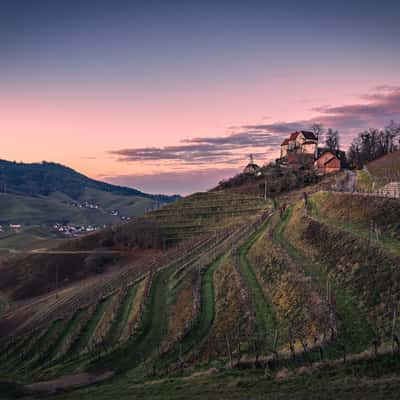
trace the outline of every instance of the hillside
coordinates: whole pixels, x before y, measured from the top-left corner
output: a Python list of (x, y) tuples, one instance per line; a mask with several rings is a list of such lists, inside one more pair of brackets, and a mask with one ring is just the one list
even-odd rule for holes
[(395, 151), (397, 152), (390, 153), (380, 157), (366, 164), (363, 170), (357, 171), (357, 189), (364, 191), (370, 191), (379, 189), (392, 182), (400, 182), (400, 151)]
[(48, 196), (54, 193), (63, 193), (69, 198), (76, 200), (80, 199), (86, 189), (94, 189), (119, 195), (124, 195), (137, 196), (154, 200), (165, 203), (177, 199), (173, 196), (153, 195), (144, 193), (134, 189), (109, 184), (91, 179), (65, 166), (58, 164), (49, 162), (35, 163), (27, 164), (0, 160), (0, 191), (3, 192), (28, 196)]
[[(196, 194), (151, 212), (132, 222), (62, 243), (50, 251), (10, 259), (0, 267), (0, 291), (3, 304), (3, 314), (0, 320), (1, 374), (7, 380), (22, 383), (50, 379), (43, 387), (69, 387), (69, 378), (80, 384), (116, 374), (115, 378), (105, 385), (72, 392), (62, 398), (128, 398), (133, 395), (149, 398), (159, 398), (157, 393), (169, 393), (171, 398), (201, 398), (201, 385), (208, 384), (210, 398), (230, 397), (247, 398), (247, 389), (257, 384), (259, 395), (275, 390), (278, 398), (300, 398), (289, 388), (296, 388), (296, 393), (306, 392), (308, 384), (315, 385), (316, 398), (324, 393), (329, 399), (342, 392), (342, 398), (365, 398), (370, 391), (360, 384), (358, 379), (381, 390), (391, 399), (399, 386), (400, 362), (390, 354), (397, 349), (398, 315), (394, 311), (400, 299), (399, 275), (400, 259), (399, 222), (400, 200), (326, 191), (328, 185), (319, 184), (305, 188), (309, 193), (306, 211), (302, 199), (304, 189), (298, 189), (266, 201), (259, 197), (227, 190)], [(380, 384), (388, 377), (397, 376), (384, 390)], [(342, 389), (338, 382), (346, 376), (353, 376)], [(90, 375), (75, 375), (86, 370)]]
[[(55, 237), (59, 239), (85, 233), (89, 229), (120, 223), (134, 217), (142, 215), (147, 211), (154, 209), (163, 204), (175, 201), (179, 196), (150, 195), (137, 190), (108, 184), (90, 179), (66, 167), (52, 163), (30, 164), (16, 163), (0, 160), (0, 251), (11, 251), (52, 245), (44, 242)], [(40, 235), (31, 236), (32, 229), (40, 231)], [(19, 229), (12, 229), (9, 225), (19, 225)]]

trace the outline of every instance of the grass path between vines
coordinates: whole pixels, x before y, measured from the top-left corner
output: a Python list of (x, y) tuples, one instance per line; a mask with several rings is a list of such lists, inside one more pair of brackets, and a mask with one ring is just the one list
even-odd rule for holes
[(267, 220), (258, 231), (254, 232), (248, 239), (239, 249), (240, 267), (249, 290), (252, 303), (255, 309), (257, 330), (266, 339), (265, 346), (270, 350), (272, 349), (274, 333), (276, 326), (277, 326), (276, 317), (270, 301), (264, 293), (258, 281), (253, 268), (247, 256), (249, 251), (254, 244), (266, 230), (269, 225), (269, 220)]
[[(327, 356), (337, 356), (341, 350), (341, 346), (344, 345), (352, 352), (356, 352), (364, 350), (370, 345), (374, 335), (372, 330), (364, 317), (356, 305), (356, 300), (335, 282), (331, 282), (336, 303), (336, 311), (338, 315), (340, 323), (339, 333), (336, 341), (327, 350)], [(311, 277), (319, 289), (322, 294), (325, 291), (327, 278), (327, 268), (320, 263), (311, 261), (286, 239), (285, 232), (293, 212), (293, 205), (286, 210), (286, 211), (273, 232), (273, 238), (277, 244), (281, 246), (297, 265), (300, 266), (305, 274)]]
[(200, 312), (191, 329), (181, 342), (174, 347), (165, 357), (162, 361), (162, 366), (178, 360), (179, 354), (184, 355), (188, 353), (198, 346), (207, 338), (208, 334), (211, 330), (215, 316), (215, 304), (214, 281), (213, 282), (214, 274), (224, 257), (229, 253), (225, 253), (217, 258), (207, 269), (202, 277), (200, 296)]

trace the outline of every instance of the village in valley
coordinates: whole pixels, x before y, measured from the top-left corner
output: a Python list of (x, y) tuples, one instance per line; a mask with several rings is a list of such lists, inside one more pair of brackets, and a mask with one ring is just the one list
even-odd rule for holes
[[(107, 228), (111, 224), (79, 224), (70, 222), (60, 221), (49, 225), (40, 225), (43, 227), (49, 229), (50, 232), (54, 233), (66, 238), (77, 237), (103, 229)], [(80, 209), (87, 209), (94, 212), (100, 212), (114, 217), (115, 221), (114, 223), (124, 223), (129, 222), (132, 218), (132, 216), (124, 215), (118, 209), (114, 209), (109, 211), (103, 209), (99, 203), (94, 203), (87, 201), (76, 201), (68, 203), (69, 206)], [(34, 227), (35, 225), (17, 222), (7, 223), (2, 222), (0, 225), (0, 238), (6, 236), (16, 234), (20, 234), (24, 229)]]

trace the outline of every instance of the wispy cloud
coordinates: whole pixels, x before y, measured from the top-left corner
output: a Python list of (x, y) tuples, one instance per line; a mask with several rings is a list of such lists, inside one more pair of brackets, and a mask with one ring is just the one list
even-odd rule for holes
[[(152, 161), (174, 163), (182, 163), (189, 166), (198, 165), (221, 164), (243, 162), (244, 157), (250, 152), (256, 156), (264, 157), (273, 148), (280, 145), (281, 140), (281, 136), (274, 133), (256, 131), (239, 132), (227, 136), (209, 137), (200, 137), (182, 140), (182, 144), (177, 146), (134, 148), (111, 151), (111, 154), (118, 157), (118, 161), (131, 162), (147, 162)], [(261, 147), (264, 151), (260, 152)]]
[(330, 127), (340, 131), (343, 145), (347, 146), (355, 135), (360, 131), (371, 127), (375, 127), (379, 128), (384, 126), (392, 120), (400, 120), (400, 86), (382, 85), (374, 88), (370, 93), (360, 96), (360, 99), (365, 101), (353, 104), (335, 106), (325, 105), (311, 109), (316, 113), (315, 117), (306, 120), (279, 122), (271, 124), (247, 125), (240, 127), (243, 129), (258, 130), (258, 132), (283, 133), (288, 133), (296, 130), (309, 128), (314, 123), (322, 123), (326, 128)]
[(194, 192), (207, 190), (217, 185), (217, 183), (223, 179), (229, 178), (239, 172), (238, 168), (232, 167), (230, 168), (210, 168), (198, 170), (163, 172), (156, 174), (148, 174), (138, 175), (132, 174), (113, 176), (101, 176), (100, 178), (110, 183), (138, 188), (146, 192), (154, 193), (177, 194), (187, 195)]
[[(391, 120), (400, 120), (400, 86), (381, 85), (360, 97), (360, 103), (341, 105), (325, 105), (313, 108), (316, 115), (312, 118), (304, 120), (284, 121), (269, 123), (259, 123), (228, 127), (232, 133), (225, 136), (202, 136), (182, 140), (180, 144), (175, 146), (134, 148), (127, 148), (109, 152), (121, 162), (151, 163), (164, 167), (169, 171), (177, 167), (184, 171), (158, 174), (160, 181), (200, 179), (198, 175), (194, 178), (193, 173), (200, 174), (202, 180), (206, 182), (205, 173), (213, 179), (221, 172), (236, 170), (244, 165), (247, 155), (251, 153), (255, 155), (256, 160), (262, 163), (274, 158), (279, 155), (279, 144), (291, 132), (302, 129), (309, 129), (313, 123), (322, 123), (326, 128), (331, 127), (340, 131), (342, 144), (345, 148), (357, 132), (370, 127), (382, 127)], [(152, 181), (159, 178), (139, 176), (138, 179)], [(129, 176), (130, 181), (135, 181), (135, 177)], [(128, 178), (115, 177), (120, 180)]]

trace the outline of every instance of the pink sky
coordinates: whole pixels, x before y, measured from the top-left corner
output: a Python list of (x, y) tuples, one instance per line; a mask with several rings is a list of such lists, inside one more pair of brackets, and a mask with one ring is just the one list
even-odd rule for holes
[[(322, 114), (312, 109), (323, 106), (338, 106), (371, 103), (364, 96), (375, 92), (372, 88), (383, 82), (378, 80), (368, 80), (361, 74), (352, 76), (351, 83), (339, 77), (327, 81), (322, 77), (306, 75), (302, 76), (282, 77), (272, 80), (262, 76), (262, 71), (258, 77), (246, 77), (241, 82), (215, 81), (208, 85), (192, 83), (191, 85), (154, 87), (141, 92), (127, 86), (123, 88), (102, 86), (80, 90), (76, 87), (66, 88), (9, 87), (0, 94), (0, 129), (2, 133), (1, 158), (29, 162), (46, 160), (60, 162), (94, 178), (106, 178), (111, 181), (129, 183), (128, 176), (135, 176), (174, 173), (183, 174), (195, 170), (220, 169), (223, 177), (234, 168), (240, 168), (247, 162), (248, 148), (238, 151), (239, 159), (234, 163), (222, 163), (218, 166), (203, 164), (194, 166), (189, 163), (174, 160), (154, 161), (121, 161), (109, 151), (129, 149), (180, 145), (182, 140), (198, 137), (219, 137), (242, 131), (245, 125), (270, 124), (280, 121), (305, 121)], [(279, 146), (267, 149), (268, 157), (255, 160), (261, 164), (276, 156), (279, 151)], [(143, 190), (155, 189), (144, 184)], [(217, 172), (216, 179), (221, 177)]]
[[(398, 97), (400, 55), (398, 18), (400, 7), (398, 2), (363, 0), (326, 2), (287, 0), (279, 3), (262, 0), (200, 2), (97, 0), (96, 7), (85, 1), (10, 1), (0, 1), (0, 112), (1, 158), (29, 162), (46, 160), (62, 163), (92, 177), (133, 186), (148, 192), (183, 193), (206, 189), (220, 179), (238, 171), (246, 164), (248, 153), (255, 153), (257, 163), (262, 164), (279, 154), (279, 141), (292, 129), (307, 129), (312, 122), (318, 120), (340, 131), (343, 147), (361, 130), (370, 127), (381, 127), (392, 119), (400, 120)], [(375, 93), (375, 98), (365, 97)]]

